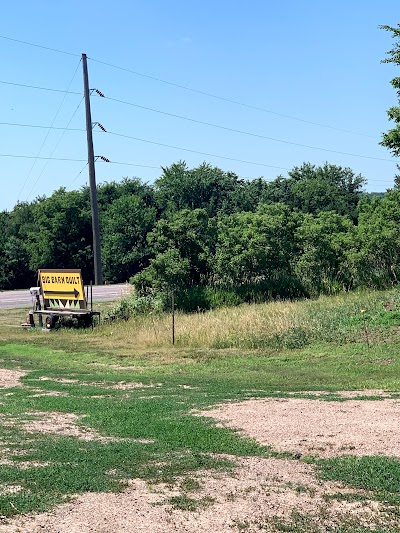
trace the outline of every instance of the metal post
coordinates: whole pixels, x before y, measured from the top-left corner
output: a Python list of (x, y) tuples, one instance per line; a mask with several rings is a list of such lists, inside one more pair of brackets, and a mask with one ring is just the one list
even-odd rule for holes
[(175, 342), (175, 310), (174, 293), (174, 289), (172, 292), (172, 343), (174, 346)]
[(93, 321), (93, 284), (91, 279), (90, 286), (90, 322), (92, 330), (93, 330), (94, 326)]
[(86, 128), (87, 136), (88, 158), (90, 194), (92, 219), (93, 241), (94, 268), (95, 284), (100, 286), (103, 282), (101, 258), (100, 237), (100, 231), (97, 196), (95, 173), (93, 142), (92, 131), (92, 124), (90, 102), (90, 95), (88, 78), (87, 59), (86, 54), (82, 54), (83, 75), (86, 116)]

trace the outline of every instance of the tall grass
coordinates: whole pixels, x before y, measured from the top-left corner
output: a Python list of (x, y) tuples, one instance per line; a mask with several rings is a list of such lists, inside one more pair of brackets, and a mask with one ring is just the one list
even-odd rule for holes
[[(368, 342), (375, 343), (388, 340), (398, 340), (400, 320), (400, 291), (393, 289), (388, 291), (372, 291), (344, 293), (334, 296), (322, 296), (315, 300), (275, 301), (259, 304), (244, 304), (234, 307), (223, 307), (205, 312), (187, 313), (177, 311), (175, 317), (175, 356), (180, 350), (219, 349), (284, 349), (301, 348), (310, 343), (325, 342), (339, 344), (351, 342), (366, 343), (366, 329), (368, 336)], [(17, 326), (25, 320), (26, 311), (0, 311), (0, 341), (24, 342), (59, 347), (73, 351), (80, 350), (123, 355), (164, 351), (171, 358), (172, 331), (170, 313), (160, 311), (152, 304), (148, 309), (136, 309), (137, 314), (126, 320), (104, 321), (93, 330), (61, 328), (44, 335), (41, 330), (23, 330)], [(101, 307), (103, 315), (114, 312), (116, 306), (108, 304)], [(125, 309), (125, 303), (120, 303), (119, 308)]]
[[(175, 316), (175, 337), (177, 347), (194, 348), (260, 348), (269, 346), (279, 348), (299, 348), (314, 340), (341, 342), (362, 341), (364, 324), (359, 320), (362, 311), (367, 311), (369, 318), (389, 307), (393, 310), (400, 309), (400, 296), (397, 290), (380, 292), (365, 292), (341, 294), (336, 296), (322, 296), (315, 300), (289, 301), (278, 301), (260, 304), (244, 304), (240, 306), (187, 314), (178, 311)], [(171, 316), (166, 313), (137, 316), (127, 321), (104, 324), (94, 334), (105, 342), (107, 338), (115, 345), (131, 342), (141, 349), (161, 348), (171, 344)]]

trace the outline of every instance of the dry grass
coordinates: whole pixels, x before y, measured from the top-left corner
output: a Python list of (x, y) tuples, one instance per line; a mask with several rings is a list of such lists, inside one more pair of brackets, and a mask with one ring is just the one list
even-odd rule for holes
[[(362, 308), (376, 309), (384, 301), (393, 297), (392, 291), (384, 293), (353, 293), (327, 297), (322, 296), (316, 300), (290, 301), (279, 301), (260, 304), (242, 305), (238, 307), (217, 309), (206, 312), (186, 314), (177, 311), (175, 318), (175, 332), (176, 348), (182, 350), (222, 348), (235, 349), (250, 349), (273, 345), (274, 339), (291, 336), (289, 344), (285, 345), (285, 339), (276, 347), (302, 347), (301, 343), (297, 346), (297, 335), (318, 339), (322, 333), (327, 341), (330, 329), (334, 338), (340, 337), (342, 332), (338, 330), (344, 318), (359, 313)], [(171, 317), (169, 313), (135, 317), (129, 320), (104, 323), (92, 330), (61, 329), (46, 335), (39, 331), (23, 330), (18, 326), (25, 321), (26, 310), (1, 310), (0, 315), (0, 340), (34, 342), (40, 344), (53, 345), (55, 336), (66, 348), (92, 349), (97, 351), (128, 355), (152, 351), (160, 352), (170, 349), (172, 338)]]
[[(270, 337), (289, 330), (305, 322), (304, 302), (272, 302), (267, 304), (251, 305), (244, 305), (233, 308), (224, 308), (202, 313), (183, 314), (178, 312), (175, 316), (175, 337), (177, 346), (195, 348), (209, 348), (227, 344), (240, 344), (242, 340), (254, 337)], [(97, 331), (102, 338), (103, 346), (108, 338), (113, 346), (121, 344), (125, 346), (134, 340), (135, 346), (142, 349), (160, 348), (171, 343), (172, 333), (171, 316), (167, 314), (157, 316), (132, 319), (128, 322), (107, 324)]]

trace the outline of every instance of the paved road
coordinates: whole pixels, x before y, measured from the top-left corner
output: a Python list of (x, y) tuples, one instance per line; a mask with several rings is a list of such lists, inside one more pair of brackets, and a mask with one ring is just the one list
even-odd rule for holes
[[(0, 293), (0, 308), (23, 308), (32, 307), (32, 298), (28, 289), (24, 290), (6, 291)], [(93, 286), (93, 301), (95, 302), (116, 300), (130, 290), (130, 285), (124, 284), (116, 284), (118, 285)], [(90, 288), (89, 290), (89, 299), (90, 297)]]

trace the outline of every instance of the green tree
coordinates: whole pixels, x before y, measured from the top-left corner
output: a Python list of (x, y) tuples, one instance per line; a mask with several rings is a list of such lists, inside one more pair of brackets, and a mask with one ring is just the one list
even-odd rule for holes
[(400, 275), (400, 190), (392, 189), (382, 198), (376, 197), (372, 199), (363, 198), (360, 204), (360, 214), (352, 248), (348, 253), (348, 261), (353, 277), (355, 285), (376, 288), (383, 288), (391, 284), (399, 283)]
[[(394, 123), (394, 127), (389, 130), (388, 132), (383, 134), (383, 138), (380, 144), (389, 149), (392, 154), (396, 157), (400, 157), (400, 105), (399, 105), (390, 108), (387, 113), (389, 120)], [(391, 33), (395, 41), (393, 48), (387, 52), (388, 57), (381, 62), (386, 63), (391, 63), (397, 66), (400, 66), (400, 23), (398, 26), (394, 27), (386, 25), (380, 26), (380, 28)], [(397, 93), (399, 104), (400, 104), (400, 77), (396, 77), (391, 80), (391, 83)]]
[(132, 283), (140, 295), (146, 294), (151, 289), (158, 289), (164, 291), (169, 291), (178, 289), (190, 285), (190, 264), (188, 259), (182, 257), (178, 250), (172, 248), (162, 253), (159, 253), (156, 257), (150, 260), (150, 265), (131, 279)]
[(213, 258), (215, 228), (213, 220), (209, 218), (205, 209), (184, 209), (172, 214), (169, 219), (163, 219), (159, 220), (154, 229), (148, 236), (148, 241), (156, 257), (167, 252), (172, 249), (176, 250), (181, 258), (188, 261), (190, 271), (189, 278), (191, 284), (196, 284), (204, 282), (208, 279)]
[(103, 245), (102, 249), (105, 279), (114, 282), (121, 282), (127, 280), (148, 265), (150, 257), (150, 249), (146, 239), (147, 235), (153, 228), (156, 222), (156, 207), (147, 207), (143, 198), (136, 196), (126, 195), (118, 198), (106, 210), (102, 218)]
[(194, 169), (189, 169), (183, 160), (163, 169), (163, 174), (155, 183), (155, 192), (158, 203), (162, 211), (171, 213), (185, 209), (205, 209), (209, 217), (213, 217), (222, 210), (228, 212), (235, 208), (230, 204), (235, 201), (232, 196), (235, 191), (243, 187), (243, 180), (239, 180), (236, 174), (222, 170), (205, 163)]
[(351, 278), (347, 262), (346, 252), (352, 243), (352, 233), (354, 226), (350, 219), (333, 212), (321, 212), (316, 215), (305, 214), (296, 232), (296, 237), (298, 248), (298, 253), (293, 261), (295, 274), (310, 295), (316, 295), (322, 292), (329, 293), (351, 288)]
[(318, 167), (309, 163), (305, 163), (300, 167), (295, 167), (288, 173), (289, 177), (285, 179), (280, 177), (270, 184), (269, 189), (263, 198), (270, 202), (283, 202), (293, 209), (305, 213), (316, 214), (321, 211), (334, 211), (340, 215), (349, 216), (354, 222), (357, 218), (357, 206), (362, 194), (362, 188), (366, 180), (360, 175), (355, 175), (351, 169), (327, 163)]
[(26, 203), (18, 203), (11, 212), (3, 211), (0, 216), (2, 231), (0, 237), (0, 253), (1, 257), (0, 268), (0, 289), (7, 289), (26, 288), (36, 283), (36, 274), (30, 267), (30, 255), (28, 249), (29, 235), (35, 227), (33, 213), (33, 205)]
[(218, 226), (218, 236), (215, 260), (215, 275), (217, 280), (226, 283), (238, 284), (252, 282), (257, 282), (275, 279), (281, 276), (290, 274), (290, 262), (294, 252), (294, 231), (296, 224), (296, 218), (285, 204), (274, 204), (272, 205), (261, 205), (255, 213), (249, 212), (236, 213), (232, 215), (219, 217)]
[(92, 238), (91, 213), (88, 199), (82, 191), (73, 191), (67, 192), (64, 188), (60, 188), (48, 198), (35, 202), (32, 206), (32, 216), (31, 227), (27, 240), (27, 249), (30, 255), (30, 266), (33, 271), (41, 268), (82, 268), (84, 280), (93, 279)]
[[(146, 207), (153, 207), (155, 204), (154, 192), (151, 186), (148, 185), (141, 182), (140, 178), (130, 178), (124, 177), (122, 181), (117, 183), (115, 181), (103, 183), (97, 186), (97, 194), (100, 213), (106, 211), (113, 202), (124, 196), (134, 196), (141, 199)], [(89, 187), (84, 187), (83, 190), (89, 200), (90, 191)]]

